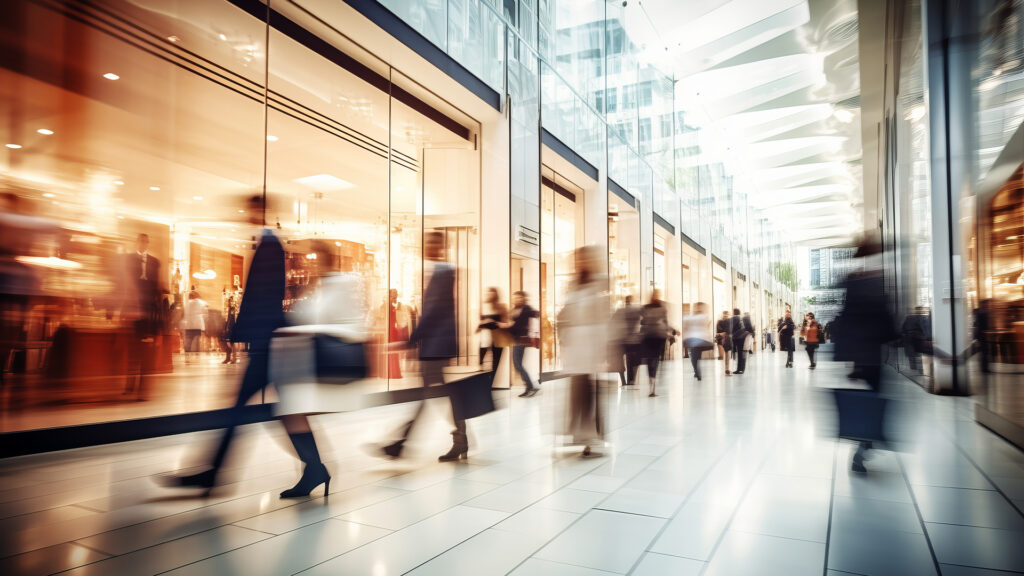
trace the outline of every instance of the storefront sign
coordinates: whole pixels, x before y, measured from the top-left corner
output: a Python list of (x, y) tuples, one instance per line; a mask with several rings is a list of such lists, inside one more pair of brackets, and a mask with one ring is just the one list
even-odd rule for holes
[(518, 225), (516, 239), (521, 242), (536, 246), (539, 246), (539, 233), (522, 225)]

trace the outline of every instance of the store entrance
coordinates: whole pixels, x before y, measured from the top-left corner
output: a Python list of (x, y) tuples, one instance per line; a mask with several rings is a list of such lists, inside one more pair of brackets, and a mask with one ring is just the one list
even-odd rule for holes
[(541, 250), (540, 279), (541, 296), (539, 301), (541, 321), (541, 372), (556, 372), (561, 366), (555, 327), (557, 314), (565, 302), (565, 297), (575, 272), (575, 250), (584, 243), (583, 212), (584, 189), (546, 165), (542, 165), (541, 192), (541, 223), (540, 246)]

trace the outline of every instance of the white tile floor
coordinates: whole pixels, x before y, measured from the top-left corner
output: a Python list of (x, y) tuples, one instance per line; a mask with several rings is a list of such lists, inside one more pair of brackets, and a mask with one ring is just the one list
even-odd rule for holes
[(971, 399), (934, 397), (889, 373), (892, 394), (899, 399), (904, 432), (900, 452), (877, 452), (865, 477), (848, 473), (852, 445), (828, 437), (834, 426), (831, 396), (821, 388), (843, 382), (844, 367), (823, 360), (816, 371), (783, 368), (778, 355), (756, 354), (742, 377), (709, 373), (721, 364), (706, 363), (705, 381), (696, 383), (682, 362), (667, 362), (660, 398), (648, 398), (644, 391), (607, 389), (608, 441), (600, 457), (583, 458), (552, 434), (562, 414), (563, 384), (551, 381), (535, 399), (504, 398), (505, 409), (469, 423), (473, 446), (469, 462), (441, 465), (434, 458), (445, 449), (449, 428), (444, 400), (432, 401), (410, 457), (395, 462), (365, 454), (363, 444), (383, 439), (407, 416), (410, 406), (393, 406), (315, 419), (322, 454), (334, 477), (329, 499), (319, 490), (309, 500), (279, 500), (277, 493), (292, 483), (299, 472), (276, 422), (251, 426), (240, 436), (225, 487), (207, 499), (158, 487), (150, 476), (196, 463), (214, 434), (200, 433), (0, 461), (0, 574), (277, 574), (594, 576), (631, 575), (976, 575), (1024, 573), (1024, 455), (973, 422)]

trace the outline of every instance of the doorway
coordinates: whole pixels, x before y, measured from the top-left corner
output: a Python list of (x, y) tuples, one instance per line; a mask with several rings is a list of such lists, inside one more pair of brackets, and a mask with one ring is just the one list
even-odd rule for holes
[(575, 250), (584, 244), (583, 208), (584, 190), (546, 165), (542, 165), (541, 191), (540, 274), (540, 297), (539, 302), (541, 342), (541, 372), (555, 372), (561, 368), (555, 324), (558, 312), (565, 303), (565, 297), (575, 273)]

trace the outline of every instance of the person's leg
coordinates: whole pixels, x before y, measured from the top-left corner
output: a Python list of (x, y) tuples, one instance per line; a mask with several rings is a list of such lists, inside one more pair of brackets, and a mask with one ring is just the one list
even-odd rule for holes
[(491, 349), (492, 365), (491, 371), (496, 371), (498, 370), (503, 353), (504, 348), (500, 347), (491, 345)]
[[(479, 350), (479, 364), (482, 366), (485, 360), (488, 347), (480, 347)], [(492, 356), (492, 360), (493, 362), (493, 358)]]
[(787, 367), (788, 367), (792, 366), (793, 362), (793, 357), (794, 351), (791, 349), (787, 349), (787, 364), (786, 362)]
[(287, 432), (298, 457), (304, 464), (303, 472), (297, 484), (290, 489), (281, 492), (280, 497), (285, 498), (308, 496), (311, 491), (321, 484), (325, 485), (325, 497), (329, 491), (330, 476), (320, 457), (314, 436), (310, 427), (307, 415), (303, 414), (281, 416), (281, 420)]
[(810, 364), (813, 365), (813, 348), (807, 345), (806, 349), (806, 353), (808, 357), (809, 361)]
[(526, 346), (520, 345), (513, 346), (513, 362), (515, 369), (520, 376), (526, 388), (526, 392), (524, 394), (528, 393), (535, 389), (535, 386), (532, 377), (523, 364)]
[(742, 373), (745, 372), (746, 358), (746, 352), (741, 345), (738, 350), (737, 355), (737, 359), (738, 371)]

